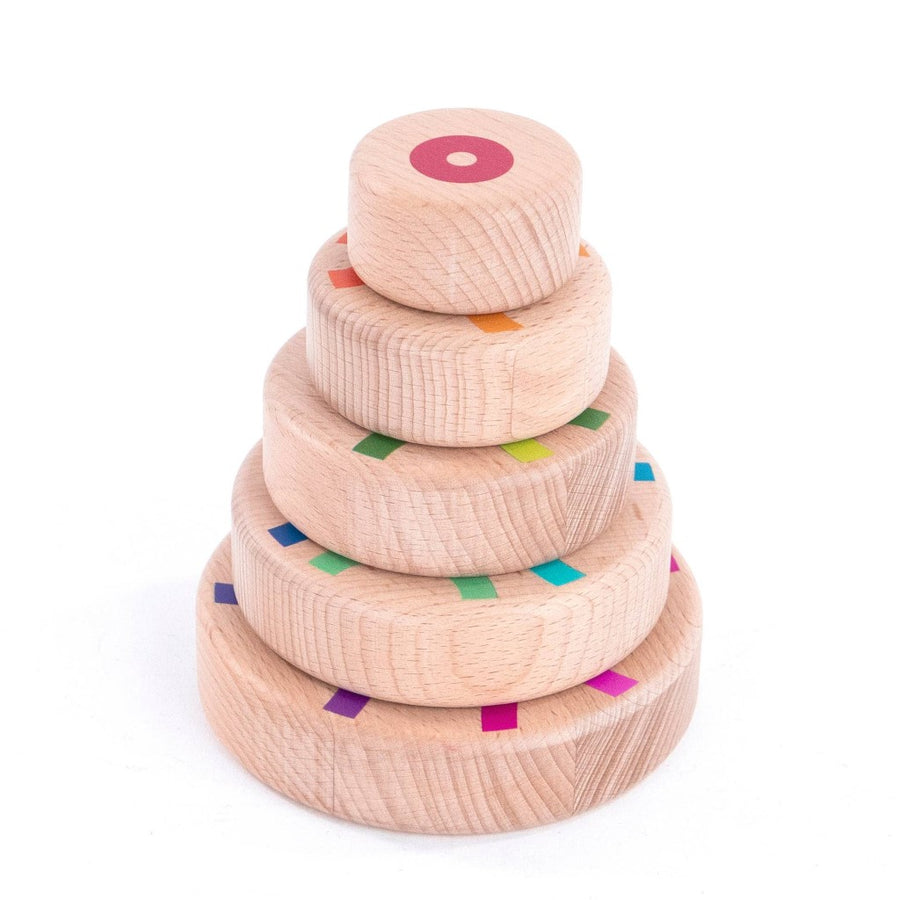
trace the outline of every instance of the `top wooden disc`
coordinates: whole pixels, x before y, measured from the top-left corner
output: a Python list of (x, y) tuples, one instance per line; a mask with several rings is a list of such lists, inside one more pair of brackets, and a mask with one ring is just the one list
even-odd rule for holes
[(577, 260), (580, 234), (581, 167), (573, 148), (556, 132), (529, 119), (501, 112), (475, 109), (445, 109), (418, 113), (388, 122), (365, 136), (354, 152), (350, 167), (348, 244), (351, 263), (363, 280), (378, 292), (408, 306), (443, 313), (483, 314), (516, 309), (551, 295), (571, 277)]

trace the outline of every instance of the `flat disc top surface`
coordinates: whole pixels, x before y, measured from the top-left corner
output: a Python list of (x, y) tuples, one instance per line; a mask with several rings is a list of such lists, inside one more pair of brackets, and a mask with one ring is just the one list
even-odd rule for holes
[(538, 348), (543, 342), (554, 341), (564, 346), (567, 338), (566, 326), (600, 328), (608, 340), (611, 297), (610, 273), (598, 251), (586, 242), (579, 242), (579, 252), (573, 276), (551, 296), (505, 315), (482, 316), (456, 315), (411, 308), (396, 303), (367, 286), (352, 268), (346, 231), (341, 231), (329, 238), (312, 261), (309, 274), (309, 287), (317, 305), (344, 326), (360, 321), (373, 331), (372, 342), (389, 333), (392, 346), (403, 345), (407, 352), (433, 353), (437, 347), (445, 351), (454, 348), (461, 352), (477, 353), (479, 347), (495, 349), (494, 358), (502, 350), (507, 352), (522, 347)]
[[(461, 622), (528, 613), (551, 601), (562, 603), (564, 594), (579, 597), (582, 604), (596, 603), (596, 584), (606, 582), (612, 591), (642, 567), (661, 545), (668, 544), (671, 503), (668, 487), (659, 468), (642, 446), (637, 449), (636, 476), (627, 493), (625, 504), (610, 526), (586, 545), (565, 555), (565, 560), (555, 560), (525, 570), (481, 577), (491, 582), (494, 592), (477, 605), (459, 605), (463, 586), (473, 579), (418, 576), (385, 570), (342, 558), (333, 561), (339, 570), (335, 571), (319, 557), (337, 555), (307, 537), (310, 527), (303, 519), (289, 524), (268, 495), (264, 481), (262, 446), (258, 444), (249, 454), (236, 478), (233, 502), (234, 526), (242, 532), (248, 528), (256, 540), (320, 585), (320, 595), (336, 593), (355, 598), (370, 609), (370, 614), (395, 622), (404, 614), (415, 615), (435, 608), (435, 604), (451, 604), (445, 612), (459, 616)], [(277, 531), (285, 525), (286, 538)]]
[(465, 205), (467, 199), (500, 194), (513, 201), (519, 197), (532, 202), (535, 183), (571, 182), (575, 172), (580, 187), (580, 163), (572, 146), (555, 131), (530, 119), (498, 111), (474, 109), (444, 109), (422, 112), (399, 118), (378, 127), (363, 138), (355, 149), (351, 163), (351, 176), (363, 182), (370, 190), (396, 198), (408, 196), (431, 202), (445, 202)]
[(355, 147), (350, 174), (362, 180), (374, 190), (394, 195), (406, 193), (425, 198), (463, 198), (473, 195), (467, 191), (453, 190), (452, 185), (482, 185), (501, 190), (508, 195), (516, 193), (517, 186), (527, 183), (529, 192), (533, 192), (535, 184), (554, 184), (574, 171), (580, 174), (581, 166), (571, 144), (551, 128), (527, 118), (495, 110), (477, 109), (435, 109), (395, 119), (369, 132)]
[[(490, 479), (523, 476), (523, 455), (532, 450), (528, 471), (533, 474), (557, 468), (561, 459), (573, 464), (606, 437), (606, 419), (633, 418), (634, 381), (622, 358), (612, 351), (606, 384), (599, 396), (591, 396), (592, 406), (576, 410), (576, 421), (505, 448), (501, 445), (470, 447), (435, 447), (392, 438), (359, 447), (370, 434), (369, 430), (335, 413), (323, 399), (310, 377), (305, 332), (301, 331), (290, 339), (278, 352), (268, 370), (264, 390), (266, 404), (288, 423), (292, 432), (302, 433), (305, 440), (324, 446), (377, 476), (386, 470), (412, 478), (433, 479), (442, 485), (448, 477), (455, 483), (480, 483)], [(603, 413), (601, 425), (591, 419), (592, 410)]]

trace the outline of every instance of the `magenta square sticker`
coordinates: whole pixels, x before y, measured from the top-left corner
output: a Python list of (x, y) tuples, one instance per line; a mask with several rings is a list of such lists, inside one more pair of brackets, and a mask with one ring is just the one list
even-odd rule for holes
[(517, 729), (517, 703), (511, 703), (488, 706), (483, 706), (481, 710), (482, 732)]
[(629, 690), (639, 682), (610, 669), (585, 682), (585, 684), (612, 697), (617, 697)]

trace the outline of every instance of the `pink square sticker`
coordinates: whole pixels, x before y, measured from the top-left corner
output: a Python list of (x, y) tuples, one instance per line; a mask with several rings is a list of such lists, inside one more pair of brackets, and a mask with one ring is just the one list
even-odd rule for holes
[(491, 731), (509, 730), (517, 728), (517, 702), (490, 706), (482, 706), (481, 711), (482, 731), (486, 732)]
[(585, 682), (585, 684), (612, 697), (617, 697), (629, 690), (639, 682), (612, 670), (608, 670)]

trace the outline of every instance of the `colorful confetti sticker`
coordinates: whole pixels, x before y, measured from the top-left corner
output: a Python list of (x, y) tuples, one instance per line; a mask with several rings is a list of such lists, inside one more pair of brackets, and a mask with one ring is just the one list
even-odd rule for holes
[(348, 558), (329, 550), (327, 550), (322, 553), (314, 557), (309, 561), (311, 565), (328, 574), (332, 575), (336, 575), (346, 570), (360, 564), (357, 562)]
[(517, 728), (517, 702), (481, 707), (481, 720), (483, 732), (510, 730)]
[(592, 408), (587, 408), (567, 424), (579, 426), (596, 431), (610, 418), (610, 413)]
[(222, 583), (216, 582), (214, 585), (214, 603), (230, 605), (238, 605), (238, 603), (233, 584), (229, 583)]
[(382, 460), (407, 442), (378, 433), (373, 432), (354, 446), (352, 451), (378, 459)]
[(670, 573), (677, 572), (681, 570), (673, 554), (670, 559)]
[(534, 439), (527, 439), (500, 445), (504, 450), (520, 462), (530, 462), (549, 457), (553, 455), (553, 451), (548, 448)]
[(655, 476), (651, 464), (648, 462), (635, 462), (634, 479), (637, 482), (650, 482), (655, 481)]
[(467, 576), (463, 577), (454, 577), (450, 579), (460, 591), (461, 598), (466, 600), (483, 599), (491, 599), (497, 597), (496, 589), (490, 577), (486, 576)]
[(493, 314), (470, 315), (468, 317), (471, 322), (483, 331), (487, 333), (495, 333), (518, 330), (523, 327), (521, 323), (515, 321), (504, 313), (491, 313)]
[(363, 281), (352, 267), (343, 269), (329, 270), (328, 274), (333, 285), (337, 289), (354, 287), (364, 285)]
[(638, 681), (616, 672), (610, 669), (585, 682), (585, 684), (612, 697), (617, 697), (626, 692), (636, 685)]
[(358, 715), (368, 702), (370, 698), (366, 696), (343, 689), (338, 689), (325, 705), (322, 709), (353, 720)]
[(530, 570), (549, 583), (555, 586), (562, 586), (584, 577), (584, 573), (570, 566), (561, 560), (557, 559), (531, 568)]
[(287, 522), (283, 524), (269, 529), (269, 533), (282, 547), (288, 547), (308, 539), (306, 535), (297, 529), (292, 523)]

